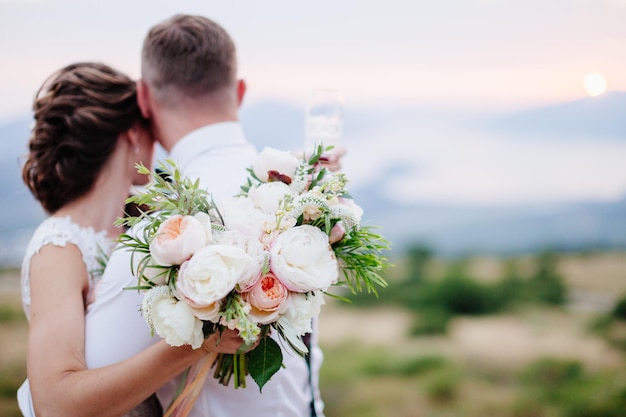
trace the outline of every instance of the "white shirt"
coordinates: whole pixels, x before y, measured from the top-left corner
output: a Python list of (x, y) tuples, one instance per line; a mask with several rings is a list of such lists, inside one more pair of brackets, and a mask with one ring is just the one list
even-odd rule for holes
[[(130, 252), (126, 250), (115, 250), (111, 256), (97, 290), (95, 300), (87, 309), (85, 355), (88, 368), (100, 367), (118, 362), (138, 353), (160, 339), (151, 336), (147, 325), (138, 310), (143, 296), (136, 291), (122, 289), (137, 284), (130, 271)], [(235, 389), (231, 386), (222, 386), (210, 374), (189, 417), (224, 417), (233, 416), (302, 417), (310, 415), (311, 387), (309, 383), (309, 372), (305, 359), (286, 347), (283, 352), (285, 368), (279, 370), (264, 387), (261, 395), (256, 384), (249, 376), (246, 380), (246, 388)], [(257, 153), (253, 145), (248, 142), (239, 123), (235, 122), (225, 122), (204, 127), (188, 134), (177, 143), (172, 150), (170, 156), (184, 175), (194, 180), (199, 178), (201, 186), (212, 193), (215, 200), (237, 194), (247, 178), (247, 170)], [(323, 357), (314, 333), (311, 353), (312, 373), (317, 415), (323, 417), (323, 404), (319, 395), (317, 378)], [(169, 405), (179, 381), (178, 377), (162, 388), (157, 394), (165, 409)]]

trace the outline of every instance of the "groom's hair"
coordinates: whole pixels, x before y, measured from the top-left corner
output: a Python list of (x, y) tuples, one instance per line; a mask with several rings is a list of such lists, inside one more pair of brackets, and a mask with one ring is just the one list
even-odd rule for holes
[(200, 98), (230, 87), (236, 84), (237, 68), (235, 44), (227, 32), (215, 22), (203, 16), (178, 14), (152, 27), (144, 40), (142, 52), (142, 77), (158, 96), (169, 99), (181, 95), (186, 98)]

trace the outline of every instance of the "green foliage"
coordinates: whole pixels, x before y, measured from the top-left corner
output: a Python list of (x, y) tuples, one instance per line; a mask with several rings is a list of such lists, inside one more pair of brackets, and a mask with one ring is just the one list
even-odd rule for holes
[[(380, 294), (379, 304), (400, 305), (416, 313), (410, 332), (413, 335), (433, 335), (445, 333), (451, 320), (457, 315), (476, 315), (493, 314), (512, 308), (517, 305), (539, 304), (560, 305), (565, 301), (567, 288), (558, 271), (558, 255), (549, 251), (540, 253), (534, 258), (535, 269), (530, 276), (523, 276), (518, 270), (518, 259), (503, 259), (503, 275), (496, 282), (482, 280), (469, 274), (468, 259), (442, 260), (444, 273), (437, 276), (431, 266), (434, 260), (431, 250), (421, 246), (414, 246), (407, 251), (408, 269), (404, 276)], [(361, 306), (371, 305), (376, 300), (358, 294), (352, 300), (354, 305)], [(626, 309), (626, 300), (622, 308)]]
[(536, 360), (529, 364), (521, 373), (521, 381), (529, 386), (537, 387), (543, 390), (561, 386), (566, 383), (579, 379), (583, 374), (583, 369), (581, 364), (577, 361), (559, 358), (545, 357)]
[(4, 305), (0, 305), (0, 323), (24, 322), (27, 321), (26, 320), (23, 310), (10, 306)]
[(422, 304), (430, 307), (435, 306), (439, 306), (446, 309), (454, 314), (471, 315), (477, 315), (491, 313), (498, 311), (500, 306), (500, 301), (493, 286), (488, 284), (484, 284), (467, 275), (463, 267), (459, 265), (453, 265), (446, 276), (442, 280), (430, 283), (425, 289), (422, 294)]
[(215, 213), (221, 218), (210, 194), (199, 186), (199, 180), (193, 181), (183, 176), (173, 161), (168, 159), (160, 162), (153, 172), (140, 163), (136, 165), (138, 172), (150, 176), (151, 183), (141, 194), (127, 198), (126, 203), (134, 203), (139, 207), (145, 207), (146, 211), (137, 216), (128, 216), (117, 220), (115, 225), (132, 227), (144, 220), (149, 220), (150, 224), (149, 230), (155, 231), (162, 221), (175, 214), (184, 215), (193, 215), (200, 212), (209, 213)]
[(558, 257), (556, 253), (551, 251), (546, 251), (539, 254), (536, 260), (536, 271), (529, 281), (528, 285), (532, 298), (541, 302), (554, 305), (559, 305), (565, 303), (567, 289), (562, 277), (557, 271), (558, 263)]
[(344, 276), (350, 289), (353, 294), (363, 292), (364, 288), (369, 293), (377, 294), (377, 286), (384, 288), (388, 285), (381, 273), (391, 266), (388, 261), (387, 257), (382, 254), (390, 249), (390, 242), (385, 239), (380, 235), (374, 232), (372, 227), (361, 227), (349, 233), (341, 242), (334, 246), (335, 253), (340, 263)]
[(611, 316), (617, 320), (624, 321), (626, 321), (626, 295), (623, 295), (617, 302), (613, 308), (611, 312)]
[(450, 402), (456, 397), (461, 380), (459, 373), (454, 370), (445, 370), (436, 373), (425, 383), (425, 390), (428, 397), (432, 400), (438, 402)]
[(587, 374), (579, 362), (561, 358), (541, 358), (528, 365), (520, 375), (523, 386), (522, 397), (524, 403), (530, 402), (548, 404), (552, 408), (560, 411), (559, 415), (566, 417), (612, 417), (623, 416), (626, 409), (626, 379), (618, 373), (611, 374), (605, 373)]
[(449, 360), (441, 356), (435, 356), (431, 355), (425, 356), (421, 355), (407, 358), (398, 358), (387, 355), (383, 355), (375, 358), (369, 362), (364, 363), (362, 367), (364, 374), (372, 376), (389, 376), (410, 377), (423, 374), (450, 367), (451, 365)]
[(422, 246), (413, 246), (407, 250), (407, 256), (409, 260), (409, 272), (406, 281), (413, 283), (423, 283), (427, 278), (427, 268), (433, 257), (432, 251), (428, 247)]
[(22, 364), (12, 364), (0, 367), (0, 397), (9, 398), (15, 398), (17, 388), (23, 383), (26, 373), (25, 366)]
[(419, 312), (414, 317), (413, 322), (409, 331), (409, 334), (413, 336), (432, 335), (438, 335), (447, 333), (448, 327), (450, 322), (453, 317), (452, 313), (447, 308), (434, 306), (435, 307), (426, 308)]
[(283, 357), (280, 347), (275, 340), (269, 337), (263, 337), (258, 346), (249, 353), (250, 358), (249, 365), (249, 371), (250, 375), (258, 384), (260, 392), (267, 381), (279, 370), (282, 363)]

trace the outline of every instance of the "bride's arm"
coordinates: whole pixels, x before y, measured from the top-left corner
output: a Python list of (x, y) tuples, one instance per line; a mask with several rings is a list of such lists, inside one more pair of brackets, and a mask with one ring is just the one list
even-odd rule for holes
[[(87, 273), (79, 250), (74, 246), (60, 247), (48, 245), (32, 258), (30, 271), (31, 295), (31, 314), (27, 358), (27, 371), (37, 417), (75, 416), (114, 417), (123, 415), (193, 363), (207, 353), (204, 349), (192, 350), (189, 346), (174, 348), (161, 341), (125, 361), (101, 368), (87, 369), (84, 354), (85, 331), (84, 296), (87, 286)], [(233, 332), (220, 340), (219, 350), (234, 352), (241, 342)], [(204, 346), (215, 346), (215, 341), (209, 338)]]

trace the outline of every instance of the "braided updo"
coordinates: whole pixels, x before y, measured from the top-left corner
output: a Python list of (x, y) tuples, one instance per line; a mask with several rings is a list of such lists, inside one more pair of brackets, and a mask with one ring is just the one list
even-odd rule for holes
[(101, 169), (115, 148), (119, 135), (143, 120), (137, 104), (135, 82), (125, 75), (104, 64), (96, 63), (76, 63), (63, 68), (46, 81), (38, 92), (33, 105), (35, 122), (29, 141), (29, 152), (22, 170), (22, 179), (46, 211), (52, 214), (66, 204), (75, 200), (91, 189)]

